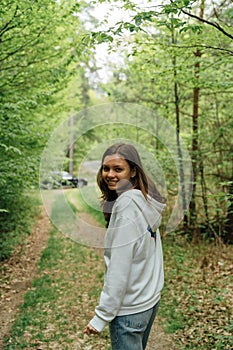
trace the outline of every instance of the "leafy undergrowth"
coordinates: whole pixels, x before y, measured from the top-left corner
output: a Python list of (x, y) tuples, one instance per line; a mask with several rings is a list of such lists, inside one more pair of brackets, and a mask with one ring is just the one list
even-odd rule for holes
[(229, 350), (233, 348), (233, 325), (232, 321), (233, 303), (233, 280), (232, 278), (233, 266), (232, 260), (233, 246), (218, 246), (211, 244), (193, 244), (172, 242), (164, 241), (164, 255), (166, 274), (165, 288), (164, 288), (161, 308), (161, 312), (165, 320), (166, 330), (173, 333), (174, 337), (179, 345), (179, 349), (192, 349)]
[(14, 197), (11, 203), (8, 198), (8, 205), (11, 210), (4, 212), (0, 213), (0, 261), (8, 260), (12, 255), (15, 249), (19, 250), (21, 244), (30, 233), (32, 229), (36, 215), (38, 214), (38, 208), (39, 202), (37, 197), (31, 191), (30, 196), (23, 194), (19, 197)]

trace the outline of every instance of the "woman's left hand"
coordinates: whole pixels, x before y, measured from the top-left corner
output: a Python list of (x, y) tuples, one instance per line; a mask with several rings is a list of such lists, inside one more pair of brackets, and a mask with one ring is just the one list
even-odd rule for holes
[(98, 331), (93, 327), (89, 324), (87, 326), (83, 331), (83, 333), (88, 335), (93, 334), (101, 335), (100, 334), (100, 332)]

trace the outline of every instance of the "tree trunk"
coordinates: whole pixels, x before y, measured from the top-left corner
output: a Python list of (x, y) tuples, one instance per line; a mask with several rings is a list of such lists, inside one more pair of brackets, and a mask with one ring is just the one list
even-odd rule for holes
[[(197, 61), (194, 66), (195, 86), (193, 90), (193, 105), (192, 128), (192, 155), (193, 177), (193, 182), (192, 187), (193, 185), (192, 198), (190, 204), (190, 225), (193, 230), (195, 236), (194, 238), (198, 239), (197, 215), (196, 206), (196, 197), (198, 170), (199, 158), (200, 154), (199, 143), (199, 126), (198, 122), (199, 112), (199, 98), (200, 90), (199, 83), (200, 65), (200, 61), (199, 59), (202, 54), (198, 48), (194, 54), (197, 59)], [(200, 18), (203, 18), (204, 14), (204, 6), (205, 0), (202, 0), (200, 8)]]
[[(182, 194), (182, 208), (184, 216), (183, 222), (183, 226), (185, 231), (187, 230), (188, 223), (187, 210), (187, 203), (186, 198), (185, 181), (183, 163), (183, 158), (182, 151), (180, 143), (180, 115), (179, 96), (177, 78), (177, 70), (176, 57), (174, 53), (173, 61), (173, 65), (174, 87), (175, 108), (176, 120), (176, 141), (178, 157), (179, 169), (179, 173), (180, 183)], [(172, 35), (172, 43), (175, 44), (176, 42), (174, 33), (174, 29), (173, 28)]]
[(227, 243), (233, 243), (233, 177), (231, 178), (229, 189), (229, 197), (228, 202), (229, 200), (230, 204), (228, 207), (227, 215), (226, 219), (225, 230), (224, 241)]
[(71, 114), (70, 119), (70, 137), (69, 154), (69, 172), (73, 177), (73, 173), (74, 167), (73, 168), (74, 159), (74, 118)]
[[(195, 70), (194, 75), (195, 73), (196, 85), (193, 90), (193, 105), (192, 128), (192, 157), (193, 177), (193, 181), (192, 185), (193, 189), (192, 194), (192, 198), (190, 204), (190, 225), (192, 229), (196, 229), (197, 214), (196, 209), (196, 189), (198, 170), (199, 148), (199, 127), (198, 123), (199, 109), (199, 97), (200, 89), (198, 85), (200, 67), (200, 63), (201, 62), (197, 61), (194, 66)], [(201, 53), (199, 49), (194, 53), (197, 58), (201, 57)]]

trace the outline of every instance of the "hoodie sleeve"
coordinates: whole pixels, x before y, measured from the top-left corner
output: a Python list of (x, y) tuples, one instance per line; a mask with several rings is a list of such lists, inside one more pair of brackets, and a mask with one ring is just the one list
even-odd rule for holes
[(135, 226), (135, 223), (122, 216), (118, 216), (118, 218), (115, 222), (114, 228), (111, 228), (109, 233), (112, 238), (112, 248), (110, 248), (110, 258), (104, 281), (104, 286), (100, 298), (100, 302), (95, 311), (96, 314), (90, 323), (97, 331), (101, 332), (106, 325), (108, 323), (112, 321), (118, 313), (125, 295), (127, 287), (133, 259), (134, 249), (137, 239), (137, 230)]

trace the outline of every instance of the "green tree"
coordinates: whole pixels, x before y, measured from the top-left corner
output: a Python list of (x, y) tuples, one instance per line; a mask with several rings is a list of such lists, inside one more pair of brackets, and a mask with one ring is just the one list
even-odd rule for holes
[[(232, 176), (232, 143), (227, 137), (221, 140), (221, 153), (218, 145), (214, 150), (211, 145), (219, 133), (214, 126), (213, 114), (218, 116), (221, 134), (231, 132), (230, 96), (232, 96), (232, 83), (229, 73), (232, 69), (231, 54), (232, 41), (229, 35), (225, 35), (221, 30), (216, 44), (216, 27), (208, 23), (196, 25), (192, 20), (181, 22), (182, 11), (174, 10), (174, 1), (170, 7), (163, 7), (168, 16), (161, 18), (161, 14), (150, 13), (150, 26), (147, 32), (131, 36), (129, 58), (124, 68), (117, 69), (112, 83), (108, 84), (105, 89), (113, 100), (145, 103), (156, 110), (175, 124), (175, 117), (179, 116), (179, 121), (176, 126), (192, 152), (195, 175), (194, 183), (195, 191), (195, 206), (191, 205), (190, 220), (190, 228), (199, 237), (202, 231), (218, 238), (218, 233), (224, 236), (224, 230), (229, 228), (224, 222), (231, 222), (232, 209), (230, 188)], [(231, 22), (230, 10), (221, 8), (221, 12), (227, 24)], [(139, 26), (146, 18), (146, 12), (140, 12), (136, 18)], [(221, 103), (217, 106), (213, 100), (214, 95)], [(215, 162), (216, 156), (216, 148), (220, 160)], [(218, 174), (221, 162), (221, 178)], [(175, 31), (175, 41), (171, 38)], [(153, 21), (155, 14), (159, 19)], [(200, 18), (204, 17), (204, 13), (200, 13)], [(217, 137), (217, 144), (221, 139)], [(225, 160), (222, 164), (220, 158)], [(215, 198), (215, 203), (213, 206), (213, 198)]]
[(19, 1), (2, 0), (0, 11), (1, 20), (0, 31), (0, 142), (0, 160), (1, 164), (0, 183), (0, 196), (1, 200), (0, 209), (0, 223), (1, 243), (3, 244), (10, 231), (16, 230), (19, 225), (19, 216), (23, 217), (26, 213), (25, 204), (29, 200), (24, 198), (25, 190), (37, 186), (40, 155), (48, 137), (49, 132), (59, 119), (59, 108), (69, 109), (65, 102), (61, 108), (61, 103), (58, 99), (60, 90), (64, 89), (76, 70), (76, 66), (84, 55), (88, 54), (80, 41), (83, 30), (79, 20), (74, 14), (82, 10), (82, 3), (77, 4), (76, 1), (50, 1), (46, 0), (36, 1)]

